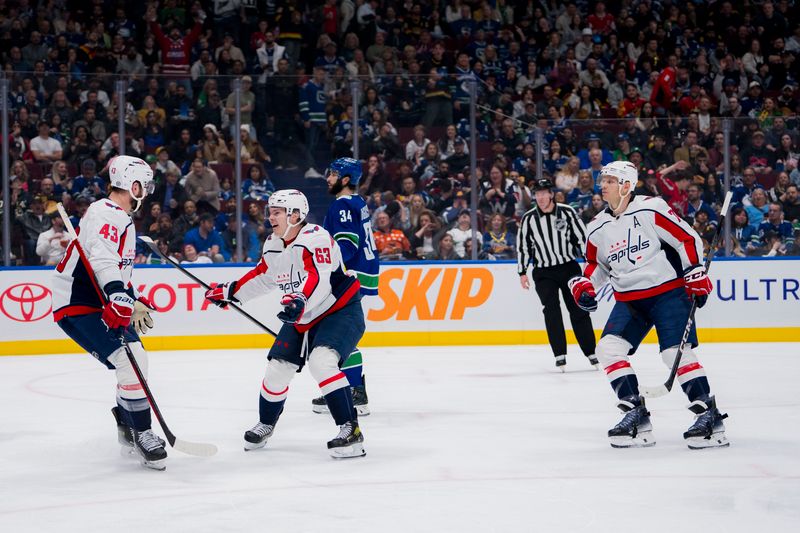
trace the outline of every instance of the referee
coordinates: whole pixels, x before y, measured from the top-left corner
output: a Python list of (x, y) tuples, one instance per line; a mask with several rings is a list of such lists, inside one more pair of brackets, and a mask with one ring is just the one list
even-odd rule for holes
[(530, 286), (527, 270), (529, 264), (533, 264), (532, 275), (536, 291), (542, 303), (548, 339), (555, 357), (555, 364), (563, 373), (566, 363), (567, 344), (559, 299), (559, 290), (569, 313), (574, 333), (583, 352), (595, 369), (598, 362), (595, 356), (595, 337), (589, 313), (582, 310), (576, 305), (567, 283), (573, 276), (580, 276), (582, 271), (576, 260), (582, 254), (586, 241), (586, 228), (571, 206), (555, 203), (552, 182), (548, 179), (539, 179), (534, 186), (536, 205), (522, 217), (516, 243), (520, 281), (522, 288), (527, 291)]

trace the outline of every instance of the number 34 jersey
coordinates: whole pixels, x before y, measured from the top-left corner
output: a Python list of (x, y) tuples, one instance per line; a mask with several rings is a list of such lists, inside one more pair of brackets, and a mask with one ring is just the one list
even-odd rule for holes
[[(100, 199), (91, 204), (80, 222), (78, 230), (78, 240), (96, 277), (101, 290), (111, 281), (121, 281), (126, 288), (130, 284), (135, 256), (136, 237), (135, 228), (130, 216), (119, 206), (109, 199)], [(103, 305), (73, 243), (69, 243), (62, 261), (57, 265), (53, 282), (53, 312), (56, 322), (64, 317), (91, 313), (100, 311)]]
[(374, 240), (369, 211), (364, 199), (358, 195), (344, 195), (335, 199), (330, 206), (323, 223), (324, 228), (330, 233), (341, 248), (342, 258), (347, 270), (355, 272), (361, 285), (361, 293), (365, 295), (378, 295), (379, 267), (379, 259)]
[(233, 296), (244, 302), (251, 300), (277, 288), (284, 294), (302, 292), (308, 301), (303, 314), (295, 326), (298, 331), (305, 332), (326, 316), (342, 308), (355, 298), (360, 299), (359, 282), (355, 275), (346, 273), (339, 246), (325, 229), (318, 225), (306, 224), (295, 239), (287, 242), (273, 234), (265, 242), (262, 256), (255, 268), (238, 280)]

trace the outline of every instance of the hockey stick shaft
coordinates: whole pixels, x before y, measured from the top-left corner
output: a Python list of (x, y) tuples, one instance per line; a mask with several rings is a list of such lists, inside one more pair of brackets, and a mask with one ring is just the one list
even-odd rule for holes
[[(642, 392), (645, 397), (659, 397), (665, 395), (671, 391), (675, 381), (685, 347), (691, 332), (692, 327), (694, 323), (694, 317), (697, 307), (697, 299), (692, 297), (692, 303), (687, 321), (682, 338), (668, 377), (664, 384), (656, 387), (642, 387)], [(720, 219), (706, 257), (704, 267), (706, 274), (707, 274), (712, 263), (719, 238), (723, 230), (726, 216), (732, 197), (732, 193), (728, 192), (725, 197), (720, 215)]]
[[(210, 444), (194, 443), (178, 440), (167, 425), (134, 355), (123, 335), (121, 335), (120, 340), (139, 382), (152, 409), (169, 443), (172, 447), (193, 455), (209, 456), (216, 454), (216, 446)], [(92, 284), (100, 300), (104, 306), (108, 303), (106, 296), (100, 288), (92, 267), (81, 245), (76, 232), (62, 204), (58, 202), (57, 207), (68, 233)]]
[[(151, 250), (191, 279), (199, 284), (209, 291), (212, 287), (185, 268), (172, 258), (163, 254), (158, 248), (158, 246), (150, 237), (144, 236), (139, 236), (139, 240), (145, 243)], [(277, 337), (277, 333), (264, 324), (237, 305), (232, 303), (228, 305), (249, 320), (252, 323), (274, 337)]]

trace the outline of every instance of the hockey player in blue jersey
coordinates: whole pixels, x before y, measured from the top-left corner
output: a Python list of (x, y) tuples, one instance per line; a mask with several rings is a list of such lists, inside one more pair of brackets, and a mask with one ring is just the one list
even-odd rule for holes
[[(322, 226), (330, 233), (340, 246), (343, 260), (347, 270), (356, 273), (361, 285), (361, 295), (374, 296), (378, 294), (379, 262), (372, 231), (370, 215), (365, 200), (356, 193), (362, 173), (362, 167), (360, 161), (350, 158), (339, 158), (332, 163), (325, 173), (329, 192), (337, 197), (330, 206)], [(365, 416), (369, 414), (368, 400), (362, 370), (362, 354), (357, 347), (340, 367), (347, 377), (351, 387), (354, 403), (359, 415)], [(312, 411), (325, 414), (328, 410), (324, 396), (312, 400)]]

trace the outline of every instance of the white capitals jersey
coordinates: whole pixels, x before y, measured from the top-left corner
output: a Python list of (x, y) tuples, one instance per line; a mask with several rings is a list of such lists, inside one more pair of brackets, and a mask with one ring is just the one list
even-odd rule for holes
[(584, 273), (597, 289), (609, 279), (617, 301), (631, 301), (655, 296), (684, 285), (683, 273), (686, 268), (702, 263), (703, 246), (700, 236), (660, 198), (641, 196), (634, 196), (624, 213), (617, 218), (607, 209), (596, 216), (590, 223), (587, 229), (586, 257), (587, 263)]
[[(126, 288), (130, 284), (135, 256), (136, 237), (135, 230), (131, 217), (119, 206), (109, 199), (100, 199), (91, 204), (80, 222), (80, 227), (76, 229), (79, 242), (97, 279), (100, 291), (111, 281), (121, 281)], [(53, 311), (56, 322), (64, 316), (85, 314), (99, 311), (103, 304), (84, 265), (74, 244), (70, 243), (61, 262), (57, 265), (53, 283)]]
[(343, 307), (359, 295), (360, 284), (355, 276), (346, 273), (339, 246), (326, 230), (316, 224), (306, 224), (293, 241), (285, 242), (274, 234), (269, 237), (264, 244), (262, 256), (255, 268), (238, 280), (233, 296), (244, 302), (263, 295), (267, 292), (277, 288), (284, 294), (302, 292), (308, 300), (303, 314), (295, 326), (298, 331), (303, 332), (309, 329), (325, 316)]

